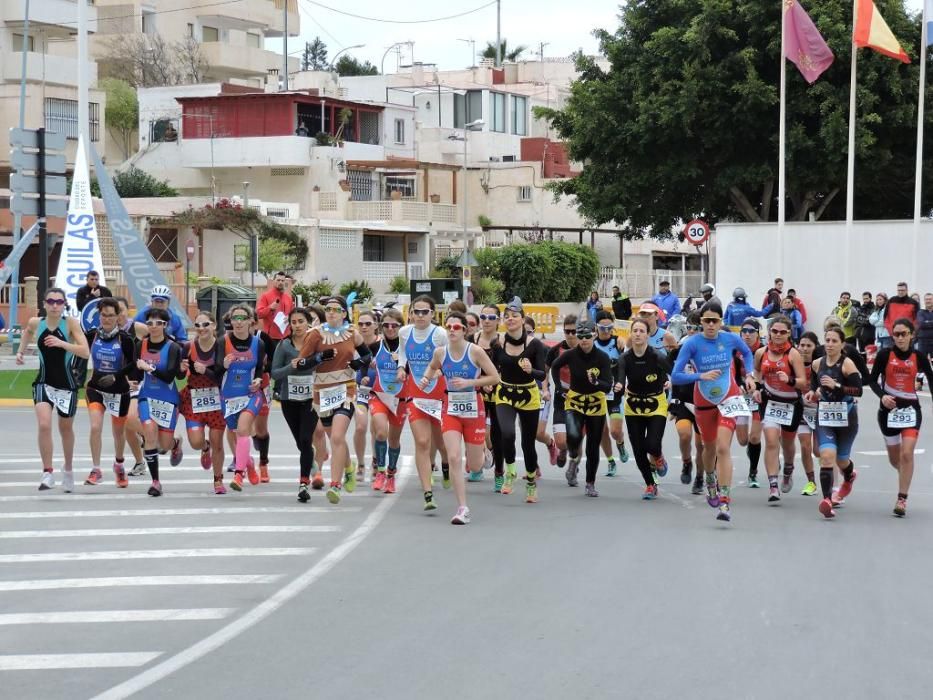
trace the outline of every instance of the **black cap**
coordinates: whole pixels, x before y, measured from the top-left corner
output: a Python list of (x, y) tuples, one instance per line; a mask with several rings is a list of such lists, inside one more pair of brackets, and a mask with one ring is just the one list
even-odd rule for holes
[(668, 280), (662, 280), (659, 284), (659, 286), (670, 286), (670, 281)]
[(523, 314), (523, 306), (521, 298), (515, 295), (509, 303), (505, 305), (505, 310), (510, 311), (517, 312)]
[(580, 319), (577, 323), (576, 327), (577, 335), (584, 333), (588, 333), (595, 336), (596, 331), (596, 327), (594, 323), (588, 319)]

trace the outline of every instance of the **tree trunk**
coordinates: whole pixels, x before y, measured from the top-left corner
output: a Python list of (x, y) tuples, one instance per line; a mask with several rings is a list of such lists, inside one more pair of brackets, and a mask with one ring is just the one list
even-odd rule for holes
[(740, 210), (746, 221), (753, 222), (760, 222), (761, 218), (756, 210), (751, 204), (743, 192), (733, 185), (729, 190), (730, 196), (736, 207)]
[(762, 221), (770, 221), (770, 215), (773, 195), (774, 183), (774, 179), (769, 179), (764, 183), (762, 201), (760, 211), (760, 217)]
[(837, 187), (832, 190), (824, 199), (820, 206), (816, 212), (815, 217), (816, 220), (820, 220), (823, 214), (828, 206), (839, 192), (840, 188)]

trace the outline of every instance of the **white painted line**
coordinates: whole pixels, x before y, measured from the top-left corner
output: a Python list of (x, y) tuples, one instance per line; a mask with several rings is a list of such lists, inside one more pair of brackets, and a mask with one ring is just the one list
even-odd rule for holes
[[(384, 499), (349, 536), (317, 563), (258, 605), (216, 632), (172, 656), (155, 666), (123, 682), (96, 696), (93, 700), (123, 700), (212, 653), (268, 617), (292, 599), (298, 596), (342, 561), (378, 527), (393, 505), (402, 499), (397, 497)], [(403, 490), (408, 477), (403, 474), (399, 480), (399, 494)]]
[[(121, 500), (155, 502), (142, 490), (115, 491), (112, 487), (104, 491), (92, 491), (90, 487), (73, 494), (50, 492), (32, 492), (28, 495), (0, 496), (0, 503), (15, 502), (65, 502), (86, 504), (104, 500)], [(206, 488), (202, 491), (176, 493), (172, 491), (169, 497), (171, 501), (196, 499), (204, 501), (235, 503), (249, 502), (255, 499), (277, 499), (295, 503), (296, 490), (285, 491), (262, 488), (261, 490), (225, 496), (218, 496), (213, 493), (207, 482), (201, 482)], [(296, 507), (296, 510), (318, 512), (325, 510), (336, 512), (353, 512), (361, 509), (338, 506), (323, 509), (315, 506)], [(371, 489), (365, 490), (358, 486), (358, 491), (350, 498), (369, 497)], [(316, 498), (317, 502), (325, 502), (322, 494)]]
[(131, 559), (160, 559), (224, 557), (277, 556), (301, 556), (313, 553), (316, 548), (203, 548), (199, 549), (135, 550), (111, 551), (34, 553), (0, 555), (0, 564), (82, 561), (120, 560)]
[[(11, 456), (8, 452), (0, 460), (0, 464), (34, 463), (41, 464), (41, 458), (35, 456), (35, 452), (22, 454), (24, 456)], [(186, 448), (186, 457), (181, 464), (195, 464), (199, 466), (193, 468), (204, 472), (195, 458), (199, 459), (199, 454), (193, 454), (190, 448)], [(294, 463), (297, 457), (297, 453), (285, 454), (269, 454), (270, 460), (281, 459)], [(74, 455), (73, 462), (91, 462), (91, 456), (87, 454)], [(272, 466), (271, 469), (278, 469), (289, 470), (298, 473), (297, 465), (292, 467), (282, 466)], [(176, 470), (181, 468), (163, 465), (163, 469)], [(372, 456), (367, 454), (366, 458), (367, 468), (371, 462)], [(109, 457), (104, 460), (104, 466), (110, 467)], [(166, 460), (168, 455), (162, 455)], [(132, 459), (131, 454), (127, 459)], [(330, 463), (326, 460), (325, 465)]]
[[(857, 454), (868, 456), (887, 456), (887, 450), (874, 450), (872, 451), (857, 451)], [(914, 453), (916, 455), (920, 455), (925, 454), (925, 448), (915, 448)]]
[(96, 578), (76, 578), (0, 581), (0, 592), (94, 588), (111, 588), (147, 586), (189, 586), (206, 585), (210, 586), (229, 585), (270, 584), (282, 578), (283, 574), (232, 574), (228, 575), (155, 576), (106, 577)]
[(60, 654), (24, 655), (0, 655), (0, 671), (44, 670), (117, 668), (138, 667), (146, 664), (161, 655), (162, 652), (118, 652), (114, 653), (82, 653)]
[(242, 507), (192, 508), (173, 508), (110, 510), (44, 511), (14, 512), (0, 512), (0, 519), (46, 519), (92, 517), (170, 516), (236, 514), (259, 513), (325, 513), (358, 512), (362, 507), (333, 506), (329, 507), (307, 507), (285, 506), (279, 507), (246, 506)]
[(236, 608), (197, 608), (193, 609), (160, 609), (58, 612), (0, 614), (0, 626), (18, 625), (84, 623), (109, 623), (189, 621), (224, 619), (234, 612)]
[[(209, 474), (200, 479), (165, 479), (165, 473), (160, 474), (165, 485), (171, 488), (181, 485), (199, 485), (207, 487), (214, 483)], [(19, 488), (24, 487), (37, 488), (38, 480), (30, 481), (0, 481), (0, 488)], [(76, 479), (77, 493), (82, 495), (91, 492), (100, 487), (84, 487), (79, 481), (77, 472), (75, 473)], [(147, 480), (138, 482), (140, 487), (144, 486), (148, 488), (149, 481)], [(61, 471), (55, 474), (58, 482)], [(297, 480), (295, 488), (297, 492)], [(41, 474), (37, 473), (41, 479)], [(111, 483), (110, 488), (114, 488)]]
[(336, 526), (268, 525), (256, 526), (206, 526), (184, 527), (108, 529), (48, 530), (0, 531), (0, 539), (52, 538), (67, 537), (145, 536), (154, 535), (225, 534), (274, 533), (329, 533), (338, 532), (341, 528)]
[(683, 508), (690, 510), (694, 509), (694, 504), (686, 499), (680, 497), (669, 491), (659, 489), (658, 492), (662, 498), (666, 498), (680, 504)]

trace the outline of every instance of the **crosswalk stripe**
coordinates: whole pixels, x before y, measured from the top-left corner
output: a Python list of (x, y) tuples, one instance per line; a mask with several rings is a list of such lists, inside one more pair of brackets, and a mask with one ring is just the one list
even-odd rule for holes
[[(153, 502), (151, 497), (144, 492), (122, 491), (103, 491), (91, 492), (83, 489), (74, 494), (47, 492), (40, 493), (36, 492), (28, 495), (0, 496), (0, 503), (27, 502), (76, 502), (89, 503), (95, 500), (135, 500)], [(227, 498), (232, 500), (241, 499), (282, 499), (294, 502), (296, 490), (281, 491), (263, 487), (262, 490), (251, 491), (241, 495), (233, 495), (221, 497), (215, 496), (210, 490), (209, 482), (200, 482), (206, 486), (203, 492), (173, 492), (167, 497), (172, 501), (180, 499), (220, 500)], [(351, 498), (383, 498), (381, 493), (373, 493), (371, 489), (358, 486), (358, 492)], [(347, 512), (355, 509), (343, 507), (331, 507), (324, 510), (335, 512)], [(305, 511), (316, 506), (297, 507), (298, 510)], [(409, 473), (410, 470), (399, 470), (399, 473)], [(317, 499), (323, 502), (323, 495)]]
[(196, 608), (192, 609), (153, 609), (131, 610), (69, 611), (0, 614), (0, 626), (45, 624), (86, 623), (194, 621), (223, 619), (234, 612), (237, 608)]
[(209, 526), (145, 528), (84, 529), (0, 531), (0, 539), (20, 539), (74, 537), (139, 536), (165, 535), (214, 534), (286, 533), (328, 533), (339, 532), (341, 528), (336, 526), (270, 525)]
[(224, 575), (139, 576), (117, 577), (48, 579), (0, 581), (0, 592), (93, 588), (113, 588), (147, 586), (199, 586), (271, 584), (282, 578), (283, 574), (228, 574)]
[(0, 555), (0, 564), (82, 561), (120, 560), (129, 559), (159, 559), (219, 557), (280, 556), (302, 556), (315, 552), (317, 548), (201, 548), (195, 549), (137, 550), (109, 551), (33, 553)]
[(193, 508), (173, 508), (110, 510), (35, 511), (21, 512), (0, 512), (0, 519), (46, 519), (92, 517), (170, 516), (237, 514), (272, 513), (308, 513), (312, 514), (358, 512), (362, 507), (335, 506), (325, 507), (308, 507), (286, 506), (276, 507), (245, 506), (241, 507)]
[(148, 663), (162, 654), (162, 652), (117, 652), (115, 653), (81, 653), (59, 654), (11, 655), (0, 655), (0, 671), (82, 669), (139, 667)]
[[(0, 464), (34, 463), (37, 464), (41, 463), (41, 458), (35, 456), (36, 452), (31, 452), (19, 456), (7, 454), (0, 459)], [(297, 464), (297, 454), (295, 453), (269, 454), (269, 460), (277, 459), (286, 460)], [(91, 462), (91, 456), (87, 454), (73, 456), (73, 462)], [(188, 458), (186, 461), (193, 461), (194, 457), (199, 459), (199, 454), (188, 451)], [(372, 455), (366, 455), (366, 463), (368, 466), (372, 459)], [(297, 466), (291, 467), (274, 467), (277, 468), (289, 468), (297, 471)], [(168, 455), (161, 455), (161, 456), (168, 460)], [(132, 459), (131, 455), (127, 456)], [(325, 465), (329, 464), (328, 460)]]

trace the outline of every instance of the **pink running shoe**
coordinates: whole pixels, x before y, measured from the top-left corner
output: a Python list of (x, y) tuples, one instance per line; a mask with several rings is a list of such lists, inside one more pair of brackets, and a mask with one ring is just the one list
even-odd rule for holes
[(212, 467), (212, 451), (209, 445), (206, 449), (201, 451), (200, 459), (200, 463), (203, 469), (207, 470)]
[(555, 440), (553, 438), (548, 448), (550, 463), (552, 466), (556, 466), (558, 462), (558, 457), (559, 451)]
[(385, 487), (387, 479), (385, 471), (376, 471), (372, 484), (372, 489), (376, 491), (382, 491)]

